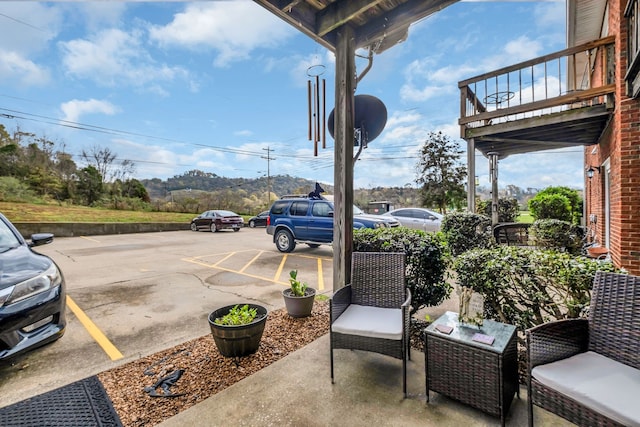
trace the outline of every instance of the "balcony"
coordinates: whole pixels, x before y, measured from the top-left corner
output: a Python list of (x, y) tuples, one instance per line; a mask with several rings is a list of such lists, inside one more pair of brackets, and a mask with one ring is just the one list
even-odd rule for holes
[(490, 153), (495, 154), (501, 159), (510, 155), (545, 150), (597, 144), (605, 131), (613, 112), (615, 89), (614, 37), (610, 36), (494, 71), (459, 82), (461, 105), (459, 122), (462, 138), (470, 142), (486, 156)]

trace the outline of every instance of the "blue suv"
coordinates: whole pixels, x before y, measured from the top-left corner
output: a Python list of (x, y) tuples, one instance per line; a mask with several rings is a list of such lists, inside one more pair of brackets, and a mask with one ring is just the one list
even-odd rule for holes
[[(333, 239), (333, 218), (334, 206), (330, 200), (304, 197), (296, 197), (277, 200), (270, 209), (266, 232), (273, 237), (273, 241), (279, 251), (287, 253), (293, 251), (297, 243), (304, 243), (314, 248), (324, 244), (331, 244)], [(401, 224), (392, 217), (384, 217), (377, 215), (367, 215), (354, 205), (354, 212), (353, 225), (355, 229), (363, 228), (397, 227)]]

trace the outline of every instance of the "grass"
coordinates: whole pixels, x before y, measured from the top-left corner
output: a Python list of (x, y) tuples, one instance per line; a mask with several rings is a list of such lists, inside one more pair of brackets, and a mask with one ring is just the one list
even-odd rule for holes
[(102, 223), (107, 222), (130, 223), (177, 222), (190, 222), (195, 215), (190, 213), (149, 212), (137, 211), (113, 210), (80, 206), (63, 206), (55, 204), (40, 204), (20, 203), (0, 202), (0, 210), (11, 222), (95, 222)]
[(535, 222), (529, 211), (521, 211), (519, 215), (516, 220), (516, 222), (527, 223), (531, 223)]

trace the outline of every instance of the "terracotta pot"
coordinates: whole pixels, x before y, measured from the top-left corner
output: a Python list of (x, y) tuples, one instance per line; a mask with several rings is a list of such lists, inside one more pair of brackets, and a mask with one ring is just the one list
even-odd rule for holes
[(608, 248), (599, 246), (592, 246), (594, 247), (589, 247), (587, 250), (590, 257), (595, 258), (605, 255), (608, 253)]
[[(262, 306), (254, 304), (247, 304), (250, 309), (257, 308), (257, 315), (253, 322), (243, 325), (221, 325), (214, 323), (215, 319), (223, 316), (229, 312), (236, 304), (234, 304), (217, 309), (209, 314), (208, 319), (212, 335), (217, 348), (224, 357), (243, 357), (255, 353), (258, 349), (267, 318), (267, 309)], [(241, 306), (246, 304), (238, 304)]]

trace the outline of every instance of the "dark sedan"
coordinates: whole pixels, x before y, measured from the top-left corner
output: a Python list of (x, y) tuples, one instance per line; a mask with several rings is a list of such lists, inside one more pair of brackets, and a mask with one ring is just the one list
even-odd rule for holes
[(225, 210), (210, 210), (204, 212), (192, 220), (190, 226), (192, 231), (206, 230), (208, 231), (215, 232), (226, 229), (232, 229), (235, 233), (243, 227), (244, 221), (241, 216), (231, 211)]
[(60, 338), (64, 333), (66, 325), (65, 314), (65, 284), (63, 275), (53, 260), (32, 250), (31, 247), (50, 243), (53, 239), (53, 234), (45, 233), (32, 235), (30, 244), (26, 242), (17, 230), (4, 216), (0, 213), (0, 360), (7, 359)]
[(266, 227), (267, 223), (267, 219), (269, 216), (269, 211), (264, 211), (249, 219), (248, 223), (249, 227), (254, 228), (260, 226)]

